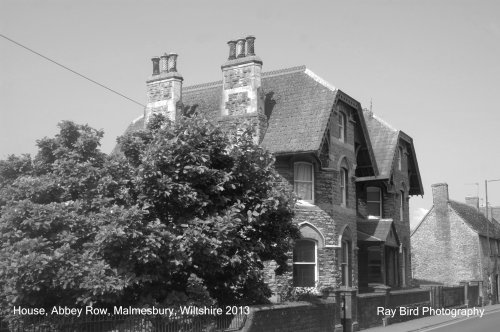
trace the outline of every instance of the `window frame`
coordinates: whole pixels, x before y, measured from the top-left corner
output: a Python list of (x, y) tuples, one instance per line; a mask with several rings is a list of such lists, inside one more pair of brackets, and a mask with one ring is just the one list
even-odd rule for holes
[(406, 287), (407, 283), (406, 271), (407, 265), (407, 247), (402, 245), (402, 267), (402, 278), (401, 282), (403, 287)]
[[(314, 164), (309, 162), (300, 161), (298, 162), (294, 162), (293, 171), (294, 191), (298, 196), (298, 192), (296, 189), (296, 185), (301, 182), (304, 183), (311, 183), (311, 200), (303, 199), (300, 200), (314, 204), (315, 196), (314, 194), (315, 190), (315, 181)], [(296, 167), (300, 165), (305, 165), (310, 166), (311, 172), (311, 181), (307, 181), (299, 180), (296, 179)]]
[(398, 157), (397, 155), (398, 159), (398, 170), (401, 171), (402, 171), (402, 164), (403, 154), (404, 152), (402, 147), (400, 146), (399, 145), (397, 149)]
[(346, 141), (346, 133), (347, 117), (345, 113), (341, 112), (339, 112), (338, 122), (339, 134), (339, 139), (340, 141), (345, 143)]
[[(293, 251), (293, 257), (292, 255), (293, 264), (292, 262), (293, 268), (292, 274), (293, 280), (293, 286), (296, 287), (314, 287), (317, 285), (318, 281), (318, 243), (314, 239), (304, 238), (302, 239), (296, 240)], [(296, 282), (297, 282), (295, 278), (295, 266), (297, 266), (298, 265), (313, 265), (314, 267), (314, 285), (311, 286), (307, 285), (297, 285)], [(314, 245), (314, 262), (307, 262), (295, 261), (295, 246), (300, 242), (306, 242), (313, 243)]]
[(404, 209), (405, 205), (404, 204), (405, 197), (404, 195), (404, 191), (400, 191), (400, 221), (404, 221)]
[(348, 195), (348, 169), (345, 167), (341, 167), (340, 170), (340, 183), (339, 188), (340, 186), (341, 202), (341, 206), (346, 207), (347, 207)]
[(352, 283), (352, 267), (351, 248), (352, 244), (349, 239), (343, 239), (341, 242), (341, 255), (340, 259), (341, 271), (341, 286), (347, 287), (351, 287)]
[[(368, 216), (379, 217), (377, 218), (382, 218), (383, 208), (383, 202), (382, 191), (380, 187), (372, 186), (366, 188), (366, 192), (367, 196), (366, 195), (367, 212)], [(368, 190), (372, 188), (377, 189), (377, 190), (379, 194), (379, 199), (378, 201), (372, 201), (368, 199)], [(368, 206), (369, 206), (369, 203), (375, 203), (377, 202), (378, 203), (379, 209), (379, 215), (375, 215), (371, 214), (370, 213)]]

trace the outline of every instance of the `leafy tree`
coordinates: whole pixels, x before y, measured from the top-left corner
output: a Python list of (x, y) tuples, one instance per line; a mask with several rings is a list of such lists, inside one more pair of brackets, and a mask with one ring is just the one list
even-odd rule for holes
[(13, 305), (44, 307), (56, 304), (67, 305), (109, 299), (120, 294), (126, 285), (118, 271), (110, 266), (99, 252), (93, 241), (103, 225), (104, 216), (112, 214), (114, 205), (120, 202), (119, 191), (126, 187), (126, 174), (124, 167), (98, 150), (99, 141), (103, 133), (86, 126), (79, 126), (69, 122), (61, 122), (60, 133), (54, 138), (45, 138), (38, 141), (39, 152), (33, 160), (27, 155), (19, 157), (11, 156), (0, 163), (0, 306), (4, 312), (10, 311)]
[(3, 308), (10, 308), (14, 305), (49, 307), (55, 305), (94, 304), (169, 305), (180, 303), (263, 303), (271, 293), (261, 277), (262, 261), (273, 259), (277, 261), (280, 273), (285, 270), (290, 240), (298, 237), (298, 229), (292, 223), (294, 198), (292, 192), (281, 184), (273, 165), (274, 160), (271, 154), (255, 144), (249, 128), (228, 134), (201, 117), (182, 118), (173, 125), (160, 116), (153, 118), (145, 130), (129, 133), (118, 140), (124, 155), (107, 156), (98, 150), (102, 132), (63, 121), (58, 136), (38, 141), (39, 152), (33, 160), (28, 156), (11, 156), (0, 164), (0, 240), (0, 300)]

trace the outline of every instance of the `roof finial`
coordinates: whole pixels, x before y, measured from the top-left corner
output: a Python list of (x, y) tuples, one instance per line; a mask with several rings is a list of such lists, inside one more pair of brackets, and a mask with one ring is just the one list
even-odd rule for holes
[(371, 97), (370, 104), (370, 112), (372, 113), (373, 112), (372, 109), (372, 99)]

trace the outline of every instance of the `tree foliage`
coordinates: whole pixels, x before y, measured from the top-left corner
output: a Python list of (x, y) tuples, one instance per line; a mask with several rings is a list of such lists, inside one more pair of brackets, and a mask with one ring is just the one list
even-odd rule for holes
[(118, 139), (123, 155), (107, 156), (98, 149), (103, 132), (64, 121), (57, 136), (37, 141), (39, 152), (33, 160), (28, 156), (11, 156), (0, 162), (0, 303), (3, 308), (10, 308), (14, 305), (49, 307), (53, 305), (154, 305), (170, 305), (178, 303), (263, 303), (271, 293), (262, 278), (262, 261), (274, 259), (278, 264), (280, 273), (285, 270), (291, 239), (298, 238), (298, 230), (292, 223), (294, 198), (289, 189), (279, 185), (280, 179), (273, 166), (274, 160), (271, 154), (254, 143), (250, 128), (228, 134), (201, 117), (182, 118), (173, 125), (160, 116), (153, 118), (145, 130), (133, 132)]

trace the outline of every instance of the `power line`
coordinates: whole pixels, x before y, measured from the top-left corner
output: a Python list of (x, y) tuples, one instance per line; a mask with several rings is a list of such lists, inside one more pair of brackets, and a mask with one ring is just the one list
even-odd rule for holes
[(35, 54), (61, 67), (85, 79), (122, 97), (130, 101), (143, 107), (147, 107), (141, 103), (122, 94), (90, 78), (56, 61), (47, 57), (20, 43), (0, 33), (0, 36), (9, 41)]

